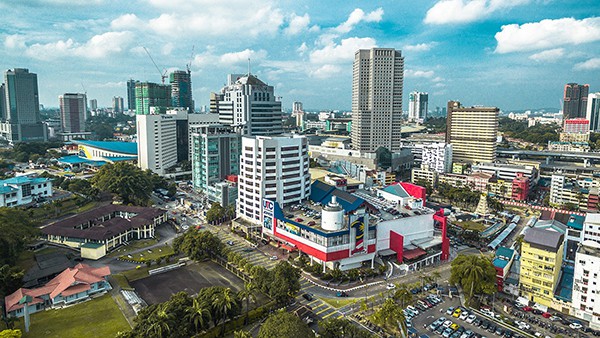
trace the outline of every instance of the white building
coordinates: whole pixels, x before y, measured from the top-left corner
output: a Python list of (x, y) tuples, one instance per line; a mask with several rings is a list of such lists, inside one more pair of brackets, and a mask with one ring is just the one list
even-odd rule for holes
[(166, 175), (166, 170), (176, 165), (179, 158), (183, 157), (189, 159), (191, 151), (190, 147), (192, 135), (201, 125), (218, 124), (218, 115), (214, 114), (189, 114), (185, 111), (181, 109), (177, 110), (169, 111), (165, 114), (136, 115), (137, 137), (138, 135), (138, 166), (144, 170), (149, 169), (160, 175)]
[(472, 166), (473, 172), (481, 172), (493, 174), (500, 179), (508, 181), (514, 180), (518, 175), (518, 173), (522, 173), (524, 177), (529, 180), (529, 187), (531, 188), (536, 185), (539, 180), (539, 172), (537, 168), (533, 166), (527, 165), (519, 165), (500, 163), (480, 163)]
[(436, 143), (434, 144), (427, 144), (422, 146), (422, 166), (427, 166), (431, 170), (441, 173), (452, 172), (452, 145), (443, 143)]
[(50, 179), (46, 178), (23, 176), (18, 176), (16, 177), (0, 181), (0, 207), (12, 207), (26, 204), (38, 201), (41, 198), (50, 197), (53, 195), (52, 182)]
[(401, 137), (402, 105), (404, 62), (401, 52), (391, 48), (374, 48), (367, 50), (356, 50), (353, 66), (352, 101), (352, 142), (355, 150), (370, 152), (376, 151), (379, 147), (384, 147), (393, 152), (401, 150)]
[(585, 240), (580, 245), (576, 254), (573, 285), (572, 304), (575, 316), (580, 318), (589, 322), (592, 329), (600, 329), (600, 302), (595, 302), (600, 292), (600, 286), (597, 282), (600, 275), (600, 243), (593, 240)]
[(428, 93), (414, 91), (409, 94), (409, 108), (408, 121), (422, 123), (427, 119), (428, 103)]
[(256, 224), (261, 224), (261, 204), (264, 198), (275, 201), (283, 206), (305, 200), (310, 194), (310, 182), (308, 148), (308, 142), (304, 136), (295, 135), (271, 137), (267, 136), (242, 137), (242, 154), (240, 158), (240, 173), (238, 183), (238, 194), (237, 213), (241, 218)]
[(275, 96), (273, 87), (266, 84), (253, 75), (230, 75), (228, 78), (228, 85), (222, 88), (218, 103), (219, 123), (233, 126), (240, 130), (242, 135), (276, 135), (283, 133), (282, 124), (282, 108), (281, 101)]

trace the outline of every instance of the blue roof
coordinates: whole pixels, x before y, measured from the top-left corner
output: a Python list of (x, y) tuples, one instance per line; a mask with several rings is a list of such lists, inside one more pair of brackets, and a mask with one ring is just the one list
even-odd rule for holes
[(338, 189), (323, 182), (318, 180), (316, 180), (311, 186), (311, 192), (310, 199), (315, 202), (319, 202), (324, 205), (330, 202), (332, 198), (332, 196), (336, 196), (337, 201), (342, 207), (346, 213), (351, 212), (359, 208), (365, 201), (362, 199), (345, 191)]
[(137, 160), (137, 156), (119, 157), (111, 157), (105, 156), (103, 158), (111, 162), (127, 161), (136, 160)]
[(506, 247), (500, 246), (496, 251), (496, 257), (505, 257), (509, 259), (513, 257), (515, 251), (512, 249)]
[(562, 274), (555, 293), (556, 298), (564, 301), (571, 302), (572, 298), (572, 293), (574, 272), (574, 268), (568, 265), (562, 266)]
[(517, 226), (515, 223), (511, 223), (508, 227), (506, 227), (502, 233), (491, 242), (488, 246), (494, 249), (500, 245), (514, 230)]
[(33, 178), (26, 176), (18, 176), (16, 177), (15, 177), (0, 181), (0, 185), (13, 184), (38, 184), (47, 182), (50, 180), (47, 178)]
[(397, 184), (392, 184), (394, 185), (389, 185), (382, 189), (384, 191), (399, 197), (404, 198), (408, 197), (410, 196), (401, 185)]
[(59, 158), (58, 161), (59, 163), (74, 164), (89, 164), (93, 166), (100, 166), (106, 163), (104, 161), (100, 161), (90, 160), (86, 158), (78, 156), (79, 155), (69, 155), (71, 156), (67, 156)]
[(493, 265), (496, 267), (504, 269), (508, 263), (510, 261), (503, 259), (499, 258), (495, 258), (493, 261)]
[(583, 226), (585, 217), (575, 214), (571, 214), (568, 223), (567, 221), (567, 226), (574, 229), (579, 230), (583, 230)]
[(108, 151), (119, 153), (129, 154), (133, 155), (137, 155), (138, 152), (137, 147), (137, 143), (133, 142), (104, 141), (95, 141), (79, 140), (75, 140), (74, 143), (84, 145), (101, 149)]
[(0, 186), (0, 194), (3, 194), (15, 192), (17, 191), (17, 189), (9, 186)]

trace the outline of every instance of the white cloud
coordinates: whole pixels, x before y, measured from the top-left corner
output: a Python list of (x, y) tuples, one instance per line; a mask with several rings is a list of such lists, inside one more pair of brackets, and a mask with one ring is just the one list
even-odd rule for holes
[(302, 55), (308, 50), (308, 46), (307, 46), (306, 42), (303, 42), (301, 46), (297, 48), (297, 52), (301, 55)]
[(332, 76), (340, 73), (343, 70), (338, 66), (336, 65), (326, 64), (317, 68), (310, 72), (310, 75), (313, 77), (322, 79), (331, 77)]
[(531, 2), (531, 0), (441, 0), (428, 10), (424, 22), (428, 24), (445, 24), (466, 23), (484, 19), (496, 11), (510, 9), (510, 8), (526, 4)]
[(351, 31), (355, 26), (361, 22), (380, 22), (384, 13), (383, 9), (379, 8), (371, 12), (365, 13), (361, 8), (356, 8), (349, 16), (347, 20), (343, 23), (336, 27), (335, 30), (340, 33), (347, 33)]
[(284, 31), (285, 33), (290, 35), (294, 35), (298, 34), (307, 29), (310, 23), (310, 16), (307, 14), (302, 15), (304, 16), (299, 16), (294, 13), (293, 12), (289, 21), (288, 26)]
[(600, 17), (593, 17), (580, 20), (572, 18), (550, 19), (543, 20), (539, 22), (527, 23), (522, 25), (514, 24), (501, 26), (501, 31), (494, 34), (497, 41), (496, 53), (504, 53), (536, 50), (553, 48), (564, 45), (577, 45), (596, 41), (600, 40)]
[(174, 47), (173, 43), (169, 42), (162, 46), (161, 51), (163, 55), (170, 55), (172, 52), (174, 48)]
[(43, 44), (38, 43), (30, 45), (26, 50), (25, 54), (33, 58), (45, 60), (62, 57), (77, 56), (94, 59), (102, 58), (110, 54), (119, 53), (129, 45), (133, 38), (132, 32), (109, 32), (93, 36), (90, 40), (83, 44), (77, 43), (73, 39), (61, 40), (54, 42)]
[(230, 65), (238, 64), (243, 63), (247, 63), (248, 59), (251, 59), (251, 62), (257, 63), (256, 60), (261, 60), (266, 58), (267, 54), (266, 50), (253, 51), (255, 50), (246, 49), (245, 50), (238, 52), (227, 53), (222, 55), (219, 60), (221, 64)]
[(368, 37), (364, 38), (352, 37), (351, 38), (343, 39), (340, 44), (331, 43), (323, 48), (312, 51), (309, 57), (311, 62), (316, 64), (337, 63), (345, 61), (349, 61), (354, 59), (354, 53), (359, 49), (368, 49), (376, 46), (376, 42), (375, 39)]
[(122, 88), (126, 86), (126, 82), (122, 81), (118, 82), (114, 82), (98, 83), (94, 83), (90, 85), (90, 87), (95, 88)]
[(533, 54), (529, 56), (529, 59), (539, 62), (553, 62), (558, 60), (563, 57), (564, 57), (566, 51), (562, 48), (557, 48), (555, 49), (545, 50), (541, 52)]
[(24, 35), (16, 34), (12, 34), (14, 35), (9, 35), (5, 37), (4, 44), (5, 47), (11, 49), (16, 49), (14, 48), (23, 49), (26, 47), (25, 41), (25, 37)]
[(141, 28), (145, 25), (144, 21), (140, 19), (134, 14), (124, 14), (113, 20), (110, 25), (112, 29), (118, 30), (127, 29)]
[(432, 42), (428, 43), (422, 43), (414, 45), (408, 45), (403, 47), (403, 51), (422, 52), (431, 50), (437, 43), (435, 42)]
[(435, 74), (435, 72), (430, 70), (429, 71), (415, 70), (406, 69), (403, 75), (407, 78), (433, 78)]
[(595, 57), (597, 58), (592, 58), (580, 63), (576, 64), (574, 67), (575, 70), (593, 70), (600, 69), (600, 57)]

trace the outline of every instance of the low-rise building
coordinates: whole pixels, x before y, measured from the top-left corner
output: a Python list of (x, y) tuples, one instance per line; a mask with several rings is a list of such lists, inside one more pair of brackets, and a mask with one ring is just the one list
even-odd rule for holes
[(17, 176), (12, 178), (0, 181), (0, 207), (11, 207), (23, 205), (38, 201), (42, 199), (53, 195), (52, 181), (48, 178), (44, 178), (28, 176)]
[(504, 286), (504, 282), (508, 275), (515, 257), (515, 250), (510, 248), (500, 246), (496, 251), (495, 256), (493, 263), (496, 270), (496, 284), (498, 288), (498, 291), (503, 291)]

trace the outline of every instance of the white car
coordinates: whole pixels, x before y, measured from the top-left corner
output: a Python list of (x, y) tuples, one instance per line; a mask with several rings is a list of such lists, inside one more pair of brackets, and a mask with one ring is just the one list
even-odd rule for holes
[(557, 321), (561, 320), (561, 318), (556, 316), (551, 316), (549, 319), (552, 321)]
[(582, 325), (578, 323), (572, 323), (568, 326), (571, 328), (577, 330), (577, 329), (581, 329), (582, 327)]
[(390, 290), (395, 289), (395, 285), (390, 283), (391, 284), (387, 284), (386, 289)]
[(410, 304), (408, 307), (407, 305), (407, 310), (408, 310), (415, 314), (416, 315), (420, 314), (419, 313), (419, 310), (418, 310), (412, 306)]
[(473, 323), (476, 318), (476, 316), (472, 314), (468, 316), (466, 320), (467, 323)]
[(443, 323), (443, 327), (446, 328), (450, 327), (452, 325), (452, 321), (448, 320), (447, 320)]
[(460, 314), (459, 319), (464, 320), (466, 320), (468, 318), (469, 314), (469, 313), (465, 311), (466, 312), (461, 313), (461, 316)]
[(527, 330), (531, 328), (529, 324), (525, 322), (521, 321), (522, 322), (517, 321), (517, 322), (514, 323), (518, 326), (518, 328), (522, 330), (527, 329)]
[(189, 225), (185, 224), (187, 225), (183, 225), (182, 228), (184, 231), (189, 229)]
[(271, 255), (270, 260), (275, 261), (273, 260), (278, 260), (278, 257), (276, 256), (272, 256)]

